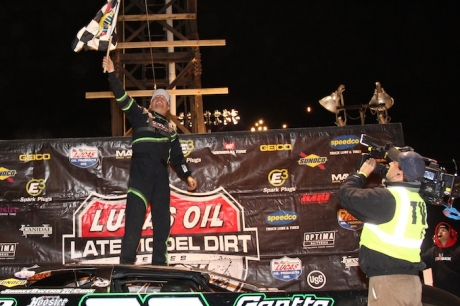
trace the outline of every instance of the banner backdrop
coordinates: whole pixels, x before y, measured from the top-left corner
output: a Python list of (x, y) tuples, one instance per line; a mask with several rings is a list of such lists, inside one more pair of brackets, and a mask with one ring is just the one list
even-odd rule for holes
[[(359, 142), (362, 133), (377, 138), (382, 146), (389, 142), (399, 146), (404, 146), (402, 126), (396, 123), (392, 124), (274, 130), (263, 132), (241, 132), (180, 135), (183, 152), (198, 183), (198, 189), (193, 193), (186, 192), (186, 185), (171, 169), (170, 174), (171, 198), (171, 233), (168, 244), (170, 264), (203, 268), (253, 282), (290, 291), (362, 289), (366, 287), (365, 276), (360, 272), (357, 261), (359, 236), (363, 224), (339, 206), (336, 191), (349, 173), (357, 170), (361, 154), (368, 149)], [(104, 138), (56, 139), (9, 141), (0, 141), (0, 282), (18, 270), (33, 269), (35, 265), (84, 263), (89, 264), (118, 263), (124, 229), (124, 214), (130, 159), (132, 155), (130, 136)], [(153, 230), (149, 210), (146, 215), (136, 264), (149, 264), (151, 260)], [(376, 176), (376, 185), (381, 180)]]

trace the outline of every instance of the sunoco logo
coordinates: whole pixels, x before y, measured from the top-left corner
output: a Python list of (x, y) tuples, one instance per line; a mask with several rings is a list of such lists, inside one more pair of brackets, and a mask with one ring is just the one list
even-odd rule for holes
[(185, 140), (179, 139), (180, 143), (183, 153), (184, 157), (186, 157), (193, 151), (194, 147), (194, 142), (191, 140)]
[(14, 181), (12, 177), (14, 177), (17, 173), (17, 171), (15, 170), (10, 170), (3, 167), (0, 167), (0, 180), (5, 180), (5, 179), (10, 182), (13, 183)]
[(334, 149), (339, 150), (343, 150), (350, 149), (354, 147), (360, 143), (360, 139), (358, 136), (354, 135), (343, 135), (337, 137), (330, 141), (329, 146)]
[(322, 170), (325, 170), (324, 164), (328, 161), (327, 157), (321, 157), (314, 154), (311, 154), (307, 156), (305, 153), (301, 152), (300, 154), (301, 158), (298, 162), (299, 165), (306, 165), (312, 167), (312, 168), (317, 167)]

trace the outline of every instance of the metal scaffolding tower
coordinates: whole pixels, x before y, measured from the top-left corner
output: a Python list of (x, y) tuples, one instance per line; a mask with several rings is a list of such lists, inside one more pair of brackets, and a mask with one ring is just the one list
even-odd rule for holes
[[(228, 94), (228, 88), (209, 88), (205, 89), (201, 87), (201, 61), (200, 46), (225, 46), (225, 40), (199, 40), (197, 25), (197, 0), (163, 0), (159, 1), (145, 0), (121, 0), (121, 4), (117, 22), (117, 28), (118, 40), (117, 49), (110, 53), (116, 67), (116, 73), (122, 81), (126, 90), (139, 104), (148, 107), (154, 87), (167, 89), (171, 97), (171, 108), (168, 118), (184, 133), (206, 133), (202, 99), (202, 95), (211, 94)], [(120, 110), (111, 92), (87, 92), (85, 97), (89, 99), (102, 98), (110, 98), (111, 104), (112, 136), (120, 136), (129, 135), (131, 131), (129, 124)], [(191, 126), (191, 131), (178, 121), (176, 114), (179, 110), (183, 112), (192, 114), (187, 126)]]

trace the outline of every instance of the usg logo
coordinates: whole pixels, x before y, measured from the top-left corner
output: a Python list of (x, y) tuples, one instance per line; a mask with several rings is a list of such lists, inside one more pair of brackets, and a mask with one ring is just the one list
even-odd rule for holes
[(292, 150), (292, 145), (290, 144), (270, 144), (266, 145), (261, 145), (260, 147), (260, 151), (264, 152), (271, 151), (288, 151)]
[(312, 287), (314, 289), (320, 289), (325, 286), (326, 282), (326, 277), (323, 272), (322, 272), (318, 270), (313, 270), (315, 271), (311, 271), (307, 276), (307, 282), (311, 288)]
[(265, 221), (267, 224), (274, 225), (284, 225), (289, 224), (297, 220), (298, 216), (297, 212), (291, 211), (279, 211), (271, 214), (267, 216)]
[(37, 154), (25, 154), (19, 155), (19, 160), (25, 162), (29, 161), (33, 161), (50, 160), (51, 158), (50, 154), (49, 153), (45, 153), (41, 154), (39, 153)]
[(360, 139), (358, 136), (354, 135), (343, 135), (337, 137), (330, 141), (329, 146), (334, 149), (339, 150), (343, 150), (350, 149), (354, 147), (360, 143)]

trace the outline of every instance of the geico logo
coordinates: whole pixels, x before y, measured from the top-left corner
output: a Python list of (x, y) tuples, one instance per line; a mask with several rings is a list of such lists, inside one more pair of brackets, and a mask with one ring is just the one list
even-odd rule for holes
[(45, 153), (43, 154), (25, 154), (19, 155), (19, 160), (21, 161), (25, 161), (42, 160), (50, 160), (50, 158), (51, 158), (49, 153)]
[(332, 146), (349, 145), (353, 144), (354, 145), (359, 144), (359, 141), (361, 140), (357, 139), (350, 138), (348, 139), (343, 139), (335, 140), (331, 140), (331, 144)]
[(290, 144), (269, 144), (267, 145), (261, 145), (260, 147), (260, 151), (279, 151), (288, 150), (292, 150), (292, 145)]
[(269, 216), (268, 215), (267, 220), (271, 222), (276, 221), (284, 221), (295, 220), (297, 219), (297, 215), (287, 214), (285, 215)]

